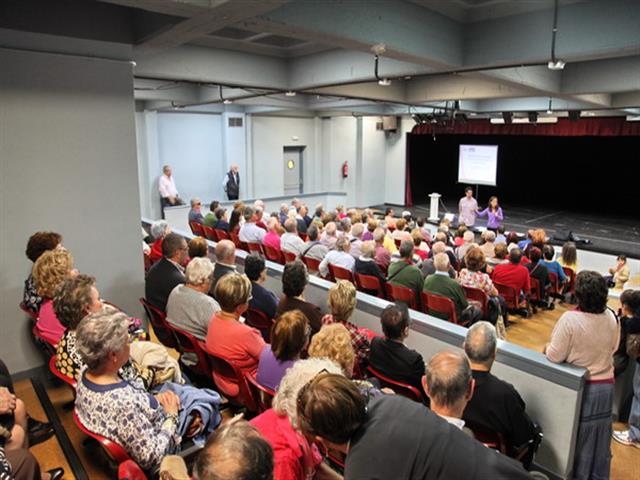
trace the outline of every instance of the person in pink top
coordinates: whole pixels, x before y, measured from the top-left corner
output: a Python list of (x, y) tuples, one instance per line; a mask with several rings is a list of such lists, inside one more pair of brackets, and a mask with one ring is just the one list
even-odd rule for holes
[(38, 293), (44, 300), (40, 308), (35, 328), (38, 335), (52, 345), (56, 346), (66, 329), (58, 320), (54, 311), (52, 299), (57, 288), (67, 278), (79, 274), (73, 267), (73, 256), (64, 248), (53, 249), (42, 254), (35, 262), (32, 271), (32, 276)]
[(267, 226), (268, 232), (264, 237), (262, 241), (263, 245), (271, 247), (275, 249), (280, 250), (280, 244), (281, 240), (280, 236), (278, 232), (279, 223), (278, 219), (274, 217), (270, 217), (268, 221)]
[[(247, 310), (251, 296), (251, 282), (246, 276), (235, 273), (229, 273), (220, 278), (215, 287), (214, 295), (220, 306), (221, 310), (214, 313), (209, 323), (206, 341), (206, 350), (212, 354), (223, 358), (237, 367), (243, 373), (248, 373), (255, 377), (259, 362), (260, 355), (265, 345), (264, 341), (259, 331), (248, 326), (241, 322), (241, 315)], [(216, 384), (224, 395), (235, 398), (239, 393), (239, 386), (234, 380), (214, 374)]]
[(614, 374), (613, 355), (619, 346), (620, 328), (613, 312), (607, 308), (608, 290), (605, 279), (597, 272), (583, 271), (576, 276), (575, 293), (579, 308), (564, 313), (557, 322), (552, 333), (550, 342), (545, 348), (546, 358), (555, 363), (566, 363), (586, 369), (586, 380), (580, 411), (580, 422), (577, 436), (573, 469), (573, 479), (609, 479), (611, 458), (610, 443), (612, 432), (612, 414), (614, 387)]

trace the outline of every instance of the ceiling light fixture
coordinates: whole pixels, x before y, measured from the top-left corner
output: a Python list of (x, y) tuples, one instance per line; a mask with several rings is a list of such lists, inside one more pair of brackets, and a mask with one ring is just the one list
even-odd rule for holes
[(390, 86), (392, 82), (391, 81), (390, 79), (386, 78), (382, 78), (378, 80), (378, 84), (381, 86)]
[(548, 63), (548, 69), (556, 71), (559, 70), (563, 70), (565, 66), (565, 62), (557, 58), (555, 51), (557, 31), (558, 31), (557, 25), (558, 15), (558, 0), (555, 0), (554, 5), (554, 13), (552, 33), (551, 55), (551, 59)]
[(233, 102), (232, 100), (228, 99), (224, 99), (223, 102), (223, 104), (232, 104)]
[(386, 50), (386, 45), (381, 43), (373, 45), (371, 49), (374, 54), (374, 74), (380, 86), (390, 86), (392, 82), (389, 78), (384, 78), (380, 77), (378, 69), (379, 65), (379, 56), (383, 54)]
[(285, 93), (285, 96), (289, 97), (293, 97), (296, 96), (296, 92), (291, 90), (290, 90)]
[(551, 114), (553, 113), (552, 106), (552, 98), (549, 98), (548, 108), (546, 112), (547, 114)]

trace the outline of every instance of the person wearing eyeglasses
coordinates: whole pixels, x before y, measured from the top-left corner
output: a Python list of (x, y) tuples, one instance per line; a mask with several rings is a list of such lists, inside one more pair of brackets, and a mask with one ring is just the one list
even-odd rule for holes
[(188, 221), (197, 223), (202, 224), (204, 223), (204, 218), (201, 212), (201, 202), (199, 198), (195, 197), (195, 198), (191, 199), (190, 204), (191, 207), (188, 214)]
[[(219, 280), (215, 288), (215, 297), (219, 304), (221, 310), (214, 313), (209, 323), (206, 340), (206, 350), (216, 356), (223, 358), (237, 367), (242, 374), (247, 373), (255, 377), (258, 367), (260, 356), (265, 344), (259, 331), (246, 325), (241, 320), (241, 316), (247, 311), (251, 298), (251, 283), (247, 276), (236, 273), (228, 273)], [(236, 397), (240, 390), (236, 380), (214, 374), (216, 384), (227, 397)]]

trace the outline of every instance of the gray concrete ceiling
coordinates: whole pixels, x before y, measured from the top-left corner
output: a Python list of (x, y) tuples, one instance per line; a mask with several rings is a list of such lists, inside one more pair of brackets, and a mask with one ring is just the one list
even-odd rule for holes
[[(408, 112), (409, 106), (426, 109), (459, 99), (462, 109), (475, 113), (546, 111), (550, 97), (555, 109), (591, 110), (596, 115), (640, 114), (640, 0), (558, 0), (555, 56), (567, 63), (564, 70), (549, 70), (555, 0), (85, 0), (0, 0), (0, 46), (70, 53), (135, 61), (136, 99), (152, 109), (221, 104), (223, 99), (233, 99), (245, 108), (290, 111), (298, 109), (314, 112)], [(392, 79), (391, 86), (379, 86), (375, 76), (372, 45), (385, 44), (379, 62), (379, 76)], [(295, 98), (281, 95), (288, 90), (299, 92)]]

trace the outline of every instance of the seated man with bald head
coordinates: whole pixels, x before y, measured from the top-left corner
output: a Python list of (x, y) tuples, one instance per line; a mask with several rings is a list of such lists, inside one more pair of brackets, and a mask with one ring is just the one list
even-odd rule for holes
[(284, 223), (285, 232), (280, 239), (280, 247), (282, 251), (293, 253), (298, 257), (305, 249), (305, 244), (298, 234), (297, 225), (297, 221), (292, 218), (288, 218)]
[(444, 351), (436, 354), (432, 357), (426, 366), (425, 376), (423, 378), (423, 387), (430, 400), (430, 407), (432, 411), (453, 425), (471, 435), (471, 432), (464, 428), (465, 423), (462, 419), (463, 412), (474, 391), (474, 383), (469, 362), (463, 354), (455, 351)]
[[(432, 246), (430, 253), (431, 257), (423, 262), (421, 268), (421, 273), (423, 278), (433, 274), (436, 270), (434, 263), (433, 257), (440, 253), (446, 253), (446, 245), (442, 242), (435, 242)], [(454, 279), (456, 278), (456, 272), (454, 268), (450, 265), (448, 272), (449, 276)]]
[(229, 273), (237, 273), (237, 268), (235, 265), (235, 255), (236, 249), (234, 243), (230, 240), (225, 239), (218, 242), (215, 247), (215, 251), (216, 261), (213, 273), (213, 278), (210, 290), (210, 294), (213, 295), (216, 285), (220, 278)]
[(269, 443), (261, 436), (257, 429), (244, 420), (232, 420), (224, 426), (215, 431), (210, 437), (199, 455), (194, 468), (194, 476), (199, 480), (225, 480), (229, 479), (248, 480), (273, 480), (274, 459), (273, 450)]
[(539, 429), (525, 412), (526, 404), (513, 386), (491, 374), (491, 369), (496, 356), (497, 346), (497, 339), (495, 327), (487, 321), (480, 321), (469, 328), (463, 347), (470, 362), (473, 377), (475, 381), (475, 390), (473, 396), (466, 406), (462, 418), (467, 421), (472, 429), (474, 425), (480, 426), (502, 434), (507, 442), (507, 453), (512, 457), (525, 450), (527, 451), (520, 459), (525, 467), (529, 467), (540, 441)]

